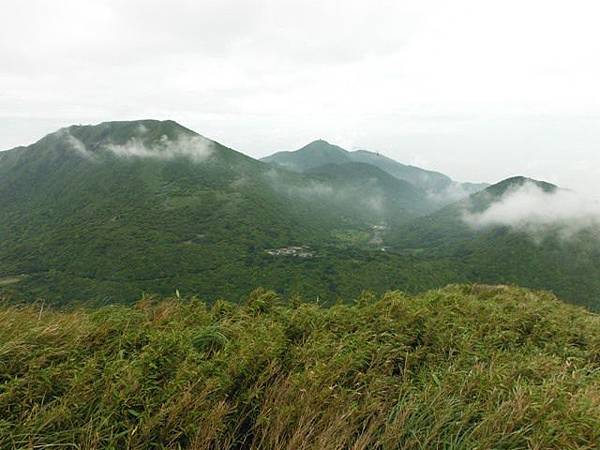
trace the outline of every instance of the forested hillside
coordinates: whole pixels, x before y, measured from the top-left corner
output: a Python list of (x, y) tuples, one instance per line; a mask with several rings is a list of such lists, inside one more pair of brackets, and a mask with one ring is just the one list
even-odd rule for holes
[[(49, 135), (31, 146), (0, 153), (0, 270), (0, 289), (14, 296), (47, 298), (61, 302), (92, 298), (102, 301), (131, 301), (144, 291), (170, 293), (177, 289), (213, 297), (227, 295), (237, 298), (258, 284), (291, 290), (288, 274), (302, 270), (304, 262), (322, 278), (314, 281), (303, 276), (295, 283), (298, 288), (318, 286), (314, 293), (331, 284), (321, 295), (335, 297), (337, 280), (331, 278), (331, 259), (281, 261), (269, 256), (267, 250), (295, 246), (319, 247), (314, 259), (331, 254), (327, 248), (370, 239), (370, 227), (384, 220), (405, 221), (427, 208), (423, 196), (410, 185), (396, 180), (379, 180), (369, 172), (344, 179), (335, 174), (301, 175), (276, 169), (209, 140), (171, 121), (106, 122), (97, 126), (74, 126)], [(355, 202), (359, 193), (363, 201)]]
[(559, 188), (551, 184), (521, 177), (515, 177), (492, 186), (466, 200), (454, 204), (432, 214), (419, 218), (407, 225), (396, 228), (388, 238), (388, 242), (392, 249), (407, 254), (419, 255), (423, 259), (444, 261), (456, 268), (466, 281), (490, 283), (510, 283), (537, 289), (551, 289), (564, 299), (596, 309), (600, 309), (600, 231), (596, 226), (584, 227), (567, 236), (559, 223), (543, 228), (516, 228), (508, 226), (491, 225), (475, 228), (465, 219), (465, 215), (486, 211), (491, 205), (504, 200), (510, 193), (527, 185), (532, 185), (549, 194), (556, 192)]
[(429, 201), (437, 205), (450, 203), (482, 190), (489, 185), (482, 183), (460, 183), (441, 173), (413, 166), (400, 163), (379, 153), (365, 150), (349, 151), (323, 140), (317, 140), (295, 151), (285, 151), (276, 153), (262, 159), (262, 161), (294, 171), (304, 172), (328, 165), (342, 165), (350, 163), (361, 163), (380, 169), (395, 178), (409, 183), (415, 188), (429, 195)]
[[(370, 288), (378, 293), (397, 288), (413, 293), (455, 282), (507, 283), (554, 291), (565, 300), (600, 309), (600, 248), (597, 228), (589, 228), (566, 240), (551, 230), (540, 239), (506, 226), (491, 226), (475, 229), (465, 221), (465, 212), (482, 212), (503, 199), (506, 192), (531, 180), (513, 177), (443, 208), (432, 189), (401, 177), (404, 169), (419, 178), (422, 171), (365, 151), (349, 152), (320, 140), (292, 154), (304, 164), (299, 172), (258, 161), (204, 137), (172, 121), (144, 120), (69, 127), (51, 134), (32, 145), (0, 153), (0, 293), (14, 301), (42, 299), (55, 304), (86, 302), (90, 304), (131, 303), (144, 293), (198, 295), (211, 301), (222, 297), (240, 301), (258, 285), (288, 296), (298, 293), (331, 304)], [(422, 180), (439, 180), (441, 190), (455, 185), (447, 176), (429, 174)], [(542, 189), (552, 193), (557, 187), (539, 182)], [(363, 162), (351, 159), (360, 154)]]

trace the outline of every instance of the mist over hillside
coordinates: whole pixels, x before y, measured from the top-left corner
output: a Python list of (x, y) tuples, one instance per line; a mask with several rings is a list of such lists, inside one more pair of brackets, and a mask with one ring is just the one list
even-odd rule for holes
[(261, 160), (293, 171), (304, 172), (330, 164), (364, 163), (378, 168), (396, 178), (408, 182), (428, 195), (430, 201), (438, 205), (448, 204), (466, 197), (485, 188), (489, 184), (481, 183), (460, 183), (443, 174), (400, 163), (384, 156), (379, 153), (366, 150), (348, 151), (336, 145), (331, 144), (324, 140), (317, 140), (295, 151), (278, 152)]
[(43, 298), (51, 302), (131, 302), (147, 291), (166, 295), (176, 291), (211, 299), (227, 296), (240, 299), (259, 284), (289, 296), (296, 292), (327, 302), (358, 295), (363, 289), (399, 289), (415, 292), (453, 282), (517, 283), (529, 287), (554, 290), (567, 300), (597, 309), (600, 278), (596, 204), (573, 192), (519, 176), (491, 186), (455, 183), (447, 176), (400, 163), (368, 151), (350, 152), (324, 141), (316, 141), (295, 152), (277, 154), (260, 162), (171, 121), (143, 120), (68, 127), (51, 134), (32, 145), (0, 153), (0, 235), (0, 293), (15, 300)]
[(600, 151), (600, 2), (392, 0), (298, 1), (23, 0), (3, 2), (0, 38), (0, 450), (600, 450)]
[(529, 180), (524, 183), (511, 189), (503, 194), (499, 200), (483, 211), (475, 213), (465, 212), (464, 220), (473, 227), (478, 228), (493, 226), (507, 226), (513, 229), (525, 231), (533, 235), (540, 237), (552, 230), (558, 230), (566, 238), (571, 237), (582, 231), (598, 228), (600, 221), (600, 201), (584, 194), (568, 190), (558, 188), (554, 186), (550, 189)]

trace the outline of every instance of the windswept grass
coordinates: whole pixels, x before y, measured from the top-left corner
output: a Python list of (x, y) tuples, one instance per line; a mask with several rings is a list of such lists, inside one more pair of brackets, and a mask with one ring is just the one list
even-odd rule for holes
[(256, 290), (243, 306), (219, 301), (210, 306), (196, 300), (142, 300), (133, 307), (115, 306), (96, 310), (40, 311), (38, 307), (0, 307), (0, 448), (43, 448), (120, 449), (124, 448), (265, 449), (576, 449), (597, 449), (600, 445), (600, 317), (582, 309), (563, 304), (550, 295), (511, 287), (453, 286), (411, 297), (393, 291), (380, 298), (365, 293), (352, 304), (325, 308), (295, 299), (283, 305), (272, 291)]

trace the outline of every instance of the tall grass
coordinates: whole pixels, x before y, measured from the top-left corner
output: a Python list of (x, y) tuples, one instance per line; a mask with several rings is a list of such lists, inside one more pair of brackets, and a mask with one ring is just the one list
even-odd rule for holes
[(552, 295), (517, 288), (460, 285), (409, 297), (395, 291), (378, 298), (366, 293), (350, 305), (341, 304), (328, 308), (296, 300), (292, 303), (280, 302), (274, 293), (257, 289), (243, 306), (220, 301), (210, 306), (198, 300), (144, 299), (133, 307), (115, 306), (92, 310), (63, 311), (11, 306), (0, 307), (0, 448), (49, 448), (120, 449), (124, 448), (263, 449), (597, 449), (600, 445), (600, 316), (557, 301)]

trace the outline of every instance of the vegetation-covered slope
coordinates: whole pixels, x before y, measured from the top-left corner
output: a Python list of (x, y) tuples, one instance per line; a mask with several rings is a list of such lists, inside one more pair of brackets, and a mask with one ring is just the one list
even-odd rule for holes
[[(303, 174), (282, 170), (253, 159), (203, 137), (171, 121), (109, 122), (93, 126), (73, 126), (51, 134), (30, 146), (0, 153), (0, 291), (15, 298), (43, 298), (53, 302), (64, 303), (82, 299), (106, 302), (129, 302), (146, 292), (168, 295), (176, 289), (210, 298), (222, 296), (238, 299), (260, 284), (288, 294), (297, 291), (329, 301), (358, 294), (364, 288), (388, 289), (399, 287), (414, 291), (452, 281), (452, 271), (438, 271), (439, 261), (418, 261), (381, 254), (381, 232), (371, 229), (382, 222), (394, 225), (431, 211), (431, 204), (421, 190), (372, 166), (360, 164), (322, 166)], [(312, 258), (273, 257), (267, 251), (294, 246), (310, 246)]]
[(498, 201), (502, 201), (505, 195), (527, 184), (534, 184), (547, 193), (555, 192), (558, 188), (551, 184), (522, 177), (513, 177), (490, 187), (466, 200), (446, 207), (441, 210), (415, 220), (408, 225), (397, 228), (389, 238), (389, 243), (395, 250), (430, 260), (438, 259), (454, 267), (464, 281), (491, 283), (510, 283), (537, 289), (550, 289), (562, 298), (600, 311), (600, 236), (597, 228), (583, 229), (565, 239), (559, 227), (549, 227), (533, 234), (528, 230), (504, 226), (491, 225), (474, 228), (465, 221), (465, 213), (482, 212)]
[(368, 216), (373, 223), (382, 220), (393, 223), (399, 223), (434, 210), (435, 206), (424, 191), (408, 182), (394, 177), (373, 165), (355, 162), (349, 162), (341, 164), (327, 164), (306, 171), (305, 173), (332, 185), (340, 195), (340, 201), (345, 203), (344, 209), (355, 210), (355, 216)]
[[(339, 295), (335, 287), (344, 283), (332, 279), (330, 266), (336, 261), (320, 259), (306, 270), (317, 273), (316, 281), (300, 275), (298, 281), (290, 283), (291, 274), (302, 272), (303, 262), (289, 259), (281, 261), (267, 255), (268, 249), (297, 245), (316, 247), (331, 242), (343, 245), (354, 240), (356, 235), (368, 242), (368, 224), (392, 217), (377, 210), (380, 193), (377, 185), (372, 190), (374, 205), (366, 204), (357, 208), (356, 193), (365, 186), (359, 176), (347, 181), (333, 175), (306, 176), (276, 169), (200, 136), (172, 121), (111, 122), (93, 126), (74, 126), (49, 135), (31, 146), (0, 153), (0, 290), (21, 297), (42, 297), (61, 302), (85, 298), (109, 301), (131, 301), (145, 291), (171, 294), (176, 288), (213, 298), (224, 295), (238, 298), (260, 283), (284, 291), (298, 288), (315, 295)], [(412, 205), (405, 201), (397, 212), (402, 218), (413, 217), (424, 206), (417, 200)], [(320, 247), (318, 256), (325, 255)]]
[(430, 195), (429, 201), (435, 200), (438, 204), (446, 204), (452, 202), (484, 189), (487, 185), (479, 183), (459, 183), (454, 181), (449, 177), (441, 173), (397, 162), (378, 153), (362, 150), (350, 152), (340, 147), (323, 140), (317, 140), (298, 150), (279, 152), (262, 159), (262, 161), (294, 171), (303, 172), (326, 165), (335, 164), (343, 164), (351, 162), (361, 163), (376, 167), (396, 178), (410, 183), (415, 188)]
[[(455, 282), (514, 283), (528, 287), (550, 289), (569, 301), (600, 309), (600, 250), (597, 237), (584, 234), (566, 244), (551, 236), (540, 245), (522, 233), (500, 227), (473, 230), (465, 224), (462, 215), (463, 201), (422, 218), (434, 205), (429, 194), (371, 164), (348, 162), (322, 165), (297, 173), (265, 164), (223, 146), (170, 121), (111, 122), (93, 126), (74, 126), (49, 135), (33, 145), (0, 153), (0, 294), (16, 300), (41, 298), (56, 304), (81, 300), (103, 302), (133, 302), (144, 292), (171, 295), (175, 290), (209, 299), (224, 297), (239, 301), (258, 284), (288, 296), (297, 293), (329, 303), (358, 295), (362, 289), (419, 291)], [(520, 180), (512, 178), (470, 198), (469, 205), (482, 209), (501, 196), (504, 188)], [(335, 147), (334, 154), (352, 154)]]
[(353, 160), (373, 165), (382, 169), (398, 178), (405, 179), (415, 185), (419, 186), (428, 191), (439, 191), (445, 189), (451, 182), (451, 178), (441, 173), (422, 169), (414, 166), (402, 164), (383, 155), (365, 150), (359, 150), (351, 152)]
[(240, 306), (221, 301), (209, 306), (197, 300), (142, 301), (133, 307), (108, 307), (97, 310), (52, 311), (35, 306), (0, 307), (0, 448), (72, 447), (86, 449), (115, 448), (276, 449), (429, 449), (433, 448), (596, 449), (600, 443), (600, 318), (580, 308), (561, 303), (549, 294), (502, 286), (455, 286), (411, 297), (394, 291), (378, 299), (366, 293), (352, 304), (323, 308), (296, 298), (282, 305), (272, 292), (257, 290)]
[(331, 144), (324, 140), (316, 140), (295, 151), (282, 151), (261, 159), (263, 162), (274, 164), (290, 170), (301, 172), (321, 166), (329, 164), (341, 164), (351, 162), (352, 159), (346, 150), (338, 146)]
[[(73, 297), (78, 289), (80, 298), (111, 297), (117, 291), (129, 298), (139, 296), (145, 285), (154, 290), (163, 283), (170, 285), (169, 292), (191, 274), (209, 274), (222, 266), (224, 279), (236, 272), (235, 267), (257, 248), (266, 248), (317, 239), (328, 216), (307, 213), (308, 201), (300, 199), (293, 204), (276, 192), (267, 176), (273, 169), (268, 166), (202, 137), (172, 122), (140, 121), (101, 124), (97, 126), (71, 127), (48, 136), (32, 146), (1, 154), (0, 169), (0, 277), (22, 277), (16, 288), (28, 287), (30, 294)], [(212, 286), (219, 285), (218, 277), (211, 277)]]

